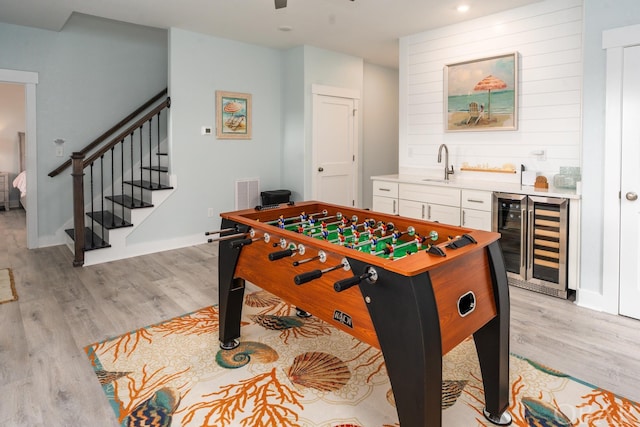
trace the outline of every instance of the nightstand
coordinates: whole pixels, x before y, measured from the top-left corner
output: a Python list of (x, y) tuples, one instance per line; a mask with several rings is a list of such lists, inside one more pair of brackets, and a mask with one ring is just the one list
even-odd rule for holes
[(3, 204), (6, 211), (10, 210), (9, 209), (9, 177), (7, 172), (0, 172), (0, 204)]

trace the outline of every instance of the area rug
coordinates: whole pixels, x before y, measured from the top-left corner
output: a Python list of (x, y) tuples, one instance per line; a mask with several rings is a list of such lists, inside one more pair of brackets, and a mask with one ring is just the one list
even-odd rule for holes
[[(219, 321), (217, 308), (210, 307), (86, 347), (85, 351), (121, 426), (267, 427), (380, 427), (399, 426), (393, 396), (381, 352), (315, 318), (300, 319), (294, 315), (294, 308), (262, 290), (246, 294), (240, 347), (231, 351), (220, 351), (217, 340)], [(640, 426), (640, 405), (524, 358), (510, 356), (510, 411), (515, 426)], [(443, 427), (491, 426), (482, 415), (484, 401), (481, 377), (473, 340), (469, 338), (446, 355), (443, 361)]]
[(9, 267), (4, 269), (0, 269), (0, 304), (17, 300), (18, 298), (15, 288), (13, 273)]

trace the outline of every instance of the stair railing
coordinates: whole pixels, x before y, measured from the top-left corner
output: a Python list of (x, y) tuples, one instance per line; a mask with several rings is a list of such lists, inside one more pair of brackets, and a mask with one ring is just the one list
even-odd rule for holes
[[(105, 246), (105, 230), (117, 226), (116, 221), (125, 222), (125, 204), (136, 200), (134, 196), (134, 170), (136, 163), (135, 154), (139, 155), (140, 177), (140, 184), (143, 184), (144, 151), (148, 148), (149, 166), (148, 164), (150, 182), (153, 171), (152, 156), (153, 148), (152, 141), (155, 133), (156, 151), (160, 153), (160, 121), (162, 112), (170, 107), (170, 97), (165, 100), (118, 134), (102, 147), (85, 159), (87, 153), (108, 139), (109, 135), (103, 135), (80, 152), (74, 152), (68, 162), (72, 167), (73, 201), (74, 266), (83, 266), (85, 247), (94, 248)], [(85, 225), (85, 196), (90, 197), (91, 220), (89, 229)], [(127, 172), (130, 177), (131, 195), (130, 200), (125, 194), (125, 176)], [(110, 218), (105, 219), (105, 198), (111, 201)], [(67, 167), (63, 164), (48, 175), (54, 176)], [(116, 181), (119, 176), (121, 195), (115, 195)], [(89, 186), (85, 188), (85, 171), (88, 167)], [(147, 134), (149, 139), (148, 147), (143, 148), (143, 138)], [(105, 180), (110, 184), (110, 195), (105, 194)], [(96, 211), (93, 204), (99, 199), (100, 210)], [(109, 130), (111, 134), (122, 127), (115, 126)], [(116, 203), (120, 208), (120, 219), (116, 215)], [(154, 117), (157, 123), (157, 131), (153, 132)], [(157, 169), (161, 169), (160, 159), (158, 155)], [(128, 123), (131, 119), (131, 115), (121, 122)], [(142, 110), (147, 109), (151, 102), (147, 102)]]
[[(121, 120), (115, 125), (101, 135), (81, 150), (79, 152), (86, 155), (97, 147), (110, 136), (120, 129), (168, 93), (167, 87), (139, 107), (133, 112)], [(55, 177), (71, 165), (72, 160), (70, 158), (55, 169), (49, 172), (48, 176)]]

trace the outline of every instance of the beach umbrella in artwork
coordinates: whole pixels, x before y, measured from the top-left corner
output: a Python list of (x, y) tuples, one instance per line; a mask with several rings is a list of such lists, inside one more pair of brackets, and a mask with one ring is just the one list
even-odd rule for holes
[(491, 90), (502, 89), (506, 89), (507, 85), (504, 81), (498, 78), (491, 75), (489, 75), (483, 79), (476, 84), (473, 91), (488, 91), (488, 107), (487, 109), (488, 113), (488, 117), (490, 120), (491, 108), (490, 106), (491, 102)]
[(227, 127), (233, 130), (237, 130), (240, 125), (244, 119), (244, 117), (236, 117), (236, 113), (242, 110), (243, 106), (239, 102), (233, 101), (225, 104), (223, 108), (225, 113), (231, 114), (231, 117), (224, 123)]

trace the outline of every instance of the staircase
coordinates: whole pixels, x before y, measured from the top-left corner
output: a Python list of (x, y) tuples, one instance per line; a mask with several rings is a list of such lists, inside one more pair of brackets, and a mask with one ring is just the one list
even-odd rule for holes
[(138, 255), (140, 250), (126, 241), (128, 237), (174, 190), (170, 182), (166, 132), (167, 118), (170, 98), (161, 99), (167, 94), (165, 89), (117, 124), (79, 152), (74, 152), (70, 160), (48, 175), (53, 177), (70, 165), (72, 169), (73, 187), (73, 228), (65, 229), (68, 239), (67, 243), (74, 254), (73, 266), (91, 265)]

